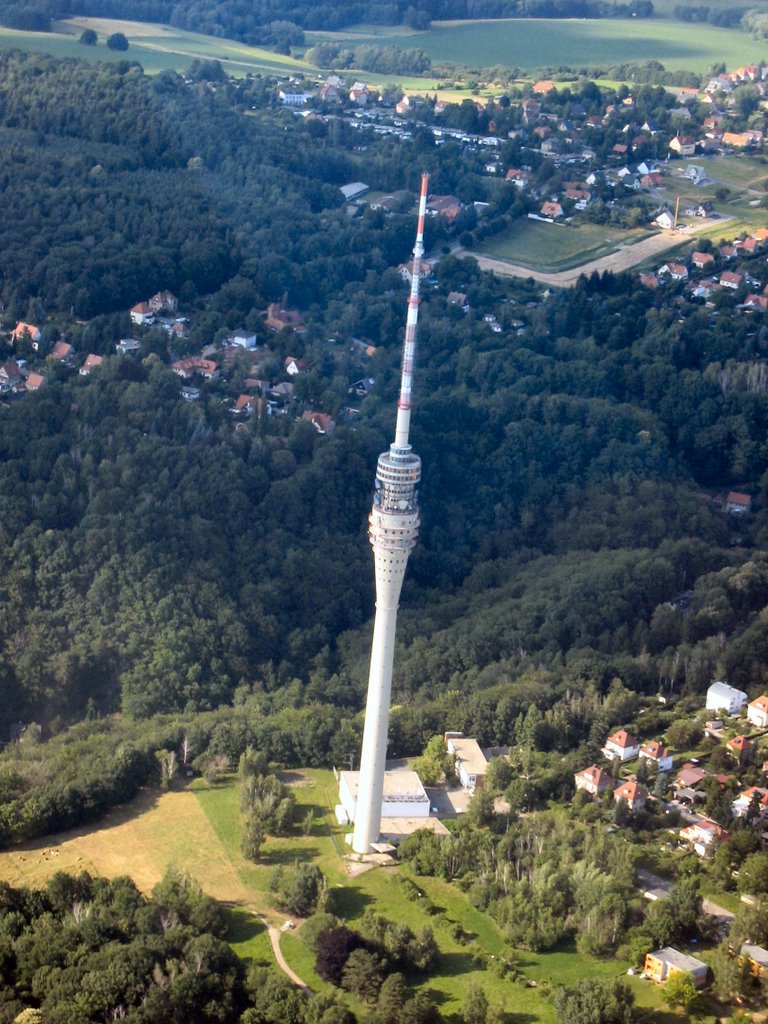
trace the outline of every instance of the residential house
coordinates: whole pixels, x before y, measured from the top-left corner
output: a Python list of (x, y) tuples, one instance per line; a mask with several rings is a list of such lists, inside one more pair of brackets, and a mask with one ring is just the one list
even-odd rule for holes
[(644, 974), (653, 980), (660, 983), (664, 982), (672, 975), (678, 973), (691, 975), (697, 988), (701, 988), (706, 984), (708, 971), (707, 964), (696, 958), (683, 953), (671, 947), (665, 947), (645, 955)]
[(730, 715), (738, 714), (746, 705), (748, 701), (748, 695), (743, 691), (737, 689), (721, 681), (717, 681), (708, 688), (705, 706), (707, 710), (723, 710)]
[(540, 215), (547, 218), (555, 219), (564, 215), (561, 205), (559, 203), (552, 201), (545, 201), (540, 210)]
[(747, 710), (747, 720), (757, 728), (762, 729), (768, 728), (768, 696), (763, 694), (749, 703)]
[(743, 275), (739, 273), (728, 271), (723, 271), (720, 276), (720, 283), (721, 287), (736, 291), (741, 286), (743, 279)]
[(308, 369), (308, 365), (305, 360), (290, 355), (285, 357), (284, 362), (284, 370), (291, 376), (295, 376), (299, 374), (306, 373)]
[(620, 730), (608, 737), (604, 746), (601, 751), (604, 757), (611, 760), (618, 758), (620, 761), (625, 762), (633, 760), (638, 757), (640, 747), (639, 743), (630, 733), (625, 730)]
[(321, 97), (323, 101), (330, 103), (337, 103), (341, 102), (341, 91), (344, 86), (342, 79), (335, 75), (331, 75), (326, 80), (321, 92)]
[(717, 823), (701, 819), (681, 829), (679, 835), (680, 839), (691, 844), (696, 853), (700, 856), (713, 856), (719, 843), (730, 840), (730, 834), (722, 829)]
[(658, 272), (660, 276), (663, 274), (668, 274), (671, 279), (675, 281), (682, 281), (688, 279), (688, 271), (684, 264), (672, 262), (662, 266)]
[(455, 291), (448, 292), (447, 300), (448, 304), (460, 306), (465, 312), (470, 310), (467, 294)]
[(675, 789), (694, 789), (705, 778), (711, 773), (692, 762), (688, 762), (679, 769), (674, 781)]
[(762, 787), (752, 786), (742, 792), (731, 804), (733, 814), (735, 818), (744, 818), (753, 806), (757, 808), (758, 814), (761, 818), (765, 817), (768, 813), (768, 789)]
[(532, 91), (535, 95), (541, 94), (545, 95), (555, 90), (555, 86), (553, 82), (548, 80), (540, 80), (533, 84)]
[(231, 410), (233, 414), (238, 415), (251, 414), (254, 410), (258, 399), (253, 396), (246, 394), (241, 394), (237, 399), (235, 404)]
[(745, 132), (740, 133), (724, 131), (721, 140), (724, 145), (731, 146), (735, 148), (746, 148), (752, 144), (752, 138), (749, 133)]
[(218, 375), (218, 368), (215, 361), (193, 356), (182, 359), (175, 362), (170, 367), (173, 372), (185, 379), (188, 379), (197, 374), (208, 380), (215, 379)]
[(370, 93), (366, 83), (359, 81), (355, 81), (352, 86), (349, 93), (349, 97), (352, 102), (361, 107), (366, 105), (370, 98)]
[(754, 744), (746, 737), (739, 735), (727, 741), (726, 746), (728, 751), (739, 765), (742, 766), (747, 762), (754, 748)]
[(439, 215), (445, 217), (448, 222), (452, 223), (460, 214), (462, 207), (461, 201), (457, 197), (450, 195), (430, 195), (426, 205), (426, 211), (431, 216), (435, 216)]
[(738, 249), (733, 245), (728, 244), (720, 246), (719, 251), (720, 255), (723, 259), (728, 260), (735, 258), (738, 254)]
[(633, 813), (644, 809), (647, 798), (647, 791), (642, 785), (633, 780), (626, 780), (614, 788), (613, 794), (615, 802), (625, 801), (629, 809)]
[[(413, 282), (414, 260), (412, 259), (407, 263), (398, 265), (398, 270), (403, 280), (410, 284)], [(424, 281), (429, 279), (433, 272), (433, 265), (427, 261), (422, 259), (419, 266), (419, 280)]]
[(670, 230), (674, 227), (675, 221), (674, 215), (669, 210), (663, 210), (656, 215), (654, 223), (661, 228), (665, 230)]
[(116, 345), (116, 350), (122, 355), (133, 355), (138, 353), (141, 347), (141, 342), (136, 339), (131, 338), (127, 339), (121, 339)]
[(257, 343), (257, 334), (244, 330), (238, 330), (227, 339), (228, 344), (233, 346), (242, 348), (247, 350), (251, 350), (255, 348)]
[(178, 308), (178, 298), (166, 289), (155, 294), (149, 299), (147, 304), (152, 312), (158, 313), (162, 311), (169, 313), (175, 313)]
[(726, 496), (724, 508), (727, 513), (737, 515), (745, 515), (751, 512), (752, 503), (752, 499), (750, 495), (740, 492), (729, 492)]
[(574, 774), (575, 785), (577, 790), (583, 790), (594, 796), (599, 796), (608, 789), (612, 788), (614, 784), (614, 780), (609, 772), (604, 771), (595, 765), (593, 765)]
[(659, 287), (659, 280), (656, 275), (647, 273), (640, 273), (640, 282), (643, 286), (655, 289)]
[(673, 765), (673, 760), (672, 756), (660, 742), (653, 740), (640, 747), (639, 753), (639, 757), (655, 765), (659, 772), (667, 772), (671, 770)]
[(689, 157), (695, 155), (696, 143), (695, 138), (690, 135), (677, 135), (669, 142), (669, 149), (676, 153), (682, 157)]
[(311, 423), (320, 435), (328, 435), (333, 432), (335, 425), (335, 421), (327, 414), (320, 412), (307, 410), (302, 415), (302, 420), (306, 421)]
[(92, 370), (100, 365), (103, 361), (103, 357), (95, 354), (89, 354), (86, 359), (83, 365), (79, 370), (79, 374), (83, 376), (88, 376)]
[(510, 182), (520, 189), (525, 187), (530, 184), (533, 179), (532, 171), (526, 169), (510, 168), (507, 172), (505, 180)]
[(302, 333), (306, 331), (306, 327), (302, 323), (300, 313), (296, 310), (288, 310), (281, 308), (278, 303), (271, 303), (267, 310), (266, 325), (270, 330), (277, 332), (285, 328), (290, 328), (297, 333)]
[(37, 391), (44, 385), (45, 379), (41, 374), (34, 372), (30, 372), (27, 377), (26, 382), (26, 391)]
[(691, 262), (694, 267), (702, 270), (713, 265), (714, 263), (714, 256), (710, 253), (695, 250), (691, 257)]
[(63, 362), (71, 360), (74, 355), (74, 350), (71, 344), (59, 341), (58, 340), (54, 345), (50, 354), (50, 358), (56, 361)]
[(464, 737), (463, 733), (455, 732), (446, 732), (444, 738), (449, 753), (454, 756), (456, 768), (460, 783), (465, 790), (473, 790), (482, 786), (487, 768), (487, 760), (475, 738)]
[(19, 366), (14, 359), (0, 364), (0, 391), (6, 392), (18, 386), (22, 380), (22, 374)]
[(11, 337), (14, 343), (16, 343), (26, 336), (33, 344), (39, 342), (41, 335), (41, 331), (36, 325), (21, 321), (19, 321), (11, 333)]
[(155, 316), (155, 312), (151, 307), (148, 302), (139, 302), (130, 309), (130, 318), (133, 324), (141, 326), (150, 325), (154, 322)]
[(312, 100), (314, 95), (313, 93), (294, 89), (280, 89), (278, 93), (278, 97), (285, 106), (296, 107), (304, 106)]

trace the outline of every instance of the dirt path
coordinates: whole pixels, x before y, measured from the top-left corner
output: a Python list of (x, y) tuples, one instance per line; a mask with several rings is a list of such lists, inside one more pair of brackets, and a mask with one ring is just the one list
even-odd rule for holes
[(290, 980), (299, 987), (310, 996), (313, 992), (292, 969), (288, 964), (283, 955), (280, 945), (280, 931), (275, 927), (269, 924), (268, 929), (268, 933), (270, 941), (277, 964)]
[[(622, 245), (614, 252), (562, 272), (547, 272), (535, 270), (503, 260), (496, 259), (460, 249), (455, 250), (455, 255), (462, 257), (470, 256), (476, 259), (480, 269), (492, 271), (503, 276), (531, 278), (544, 284), (562, 287), (573, 287), (581, 276), (604, 271), (619, 272), (630, 269), (676, 246), (683, 244), (697, 233), (712, 225), (714, 221), (705, 219), (695, 229), (682, 235), (671, 231), (662, 231), (634, 244)], [(724, 227), (728, 218), (718, 218)]]

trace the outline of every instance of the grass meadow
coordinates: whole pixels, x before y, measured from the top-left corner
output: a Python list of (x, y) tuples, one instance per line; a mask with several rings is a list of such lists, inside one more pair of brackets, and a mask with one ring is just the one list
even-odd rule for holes
[(507, 231), (483, 242), (478, 249), (478, 254), (504, 260), (527, 267), (533, 270), (550, 271), (566, 270), (614, 251), (621, 246), (635, 242), (648, 235), (646, 230), (629, 231), (607, 225), (582, 224), (578, 225), (563, 225), (546, 223), (522, 218)]
[[(617, 961), (599, 961), (582, 955), (573, 946), (542, 955), (509, 949), (494, 921), (473, 907), (459, 888), (438, 879), (413, 876), (400, 866), (382, 867), (350, 875), (342, 855), (346, 848), (332, 812), (336, 799), (336, 784), (331, 771), (288, 772), (284, 778), (296, 793), (298, 822), (312, 809), (315, 818), (308, 836), (297, 830), (291, 838), (268, 838), (259, 864), (249, 864), (240, 855), (239, 789), (233, 777), (213, 787), (198, 779), (192, 785), (160, 793), (147, 791), (90, 830), (79, 830), (0, 854), (0, 879), (16, 884), (41, 885), (57, 870), (89, 871), (110, 876), (130, 874), (144, 891), (149, 891), (170, 864), (187, 871), (221, 903), (229, 928), (228, 938), (236, 952), (250, 963), (274, 963), (266, 922), (279, 926), (286, 917), (273, 906), (268, 890), (270, 875), (277, 864), (287, 865), (297, 859), (310, 858), (321, 866), (334, 890), (337, 913), (352, 926), (360, 922), (367, 908), (417, 930), (427, 922), (432, 926), (440, 952), (436, 972), (416, 982), (427, 990), (450, 1024), (460, 1024), (462, 1001), (471, 982), (481, 984), (491, 1004), (500, 1006), (521, 1021), (554, 1024), (554, 1012), (547, 994), (555, 986), (584, 977), (611, 978), (625, 973), (627, 965)], [(302, 941), (300, 931), (281, 934), (282, 953), (296, 972), (316, 992), (331, 988), (314, 974), (314, 955)], [(650, 1012), (659, 1009), (659, 994), (653, 986), (632, 977), (639, 1005)], [(409, 900), (398, 883), (401, 873), (410, 876), (424, 895), (423, 902)], [(519, 973), (519, 981), (504, 977), (500, 964), (508, 960)], [(359, 1013), (366, 1009), (350, 998), (350, 1006)]]

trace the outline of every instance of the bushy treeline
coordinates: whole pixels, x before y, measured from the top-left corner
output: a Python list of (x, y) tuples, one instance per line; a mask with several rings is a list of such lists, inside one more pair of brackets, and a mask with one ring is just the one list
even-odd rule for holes
[(221, 937), (227, 929), (214, 903), (187, 877), (170, 872), (154, 889), (151, 900), (143, 896), (127, 876), (109, 880), (82, 874), (73, 877), (60, 872), (54, 875), (43, 890), (16, 888), (0, 882), (0, 947), (3, 968), (0, 977), (0, 1021), (9, 1024), (27, 1007), (39, 1007), (41, 1018), (52, 1024), (79, 1024), (113, 1019), (158, 1024), (184, 1019), (235, 1024), (248, 1003), (244, 966)]
[(368, 44), (361, 44), (351, 49), (345, 48), (336, 43), (321, 42), (309, 49), (305, 56), (306, 60), (318, 67), (340, 69), (354, 68), (382, 73), (422, 74), (431, 70), (431, 61), (422, 49), (402, 49), (395, 46), (379, 47)]
[(704, 23), (727, 28), (738, 27), (745, 15), (750, 9), (749, 4), (742, 7), (715, 7), (707, 5), (694, 5), (678, 4), (673, 9), (673, 15), (676, 19), (687, 22)]

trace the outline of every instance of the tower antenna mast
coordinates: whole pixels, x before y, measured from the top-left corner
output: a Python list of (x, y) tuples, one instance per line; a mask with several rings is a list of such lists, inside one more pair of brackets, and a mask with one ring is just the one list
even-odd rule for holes
[(409, 555), (417, 540), (420, 522), (416, 488), (421, 478), (421, 460), (412, 450), (409, 440), (413, 375), (416, 347), (423, 240), (429, 177), (425, 172), (422, 176), (416, 240), (413, 251), (412, 274), (403, 351), (400, 389), (394, 441), (378, 460), (373, 503), (369, 519), (369, 539), (373, 549), (376, 587), (376, 606), (361, 761), (352, 845), (354, 852), (368, 854), (379, 837), (385, 773), (388, 725), (397, 614), (401, 589)]

